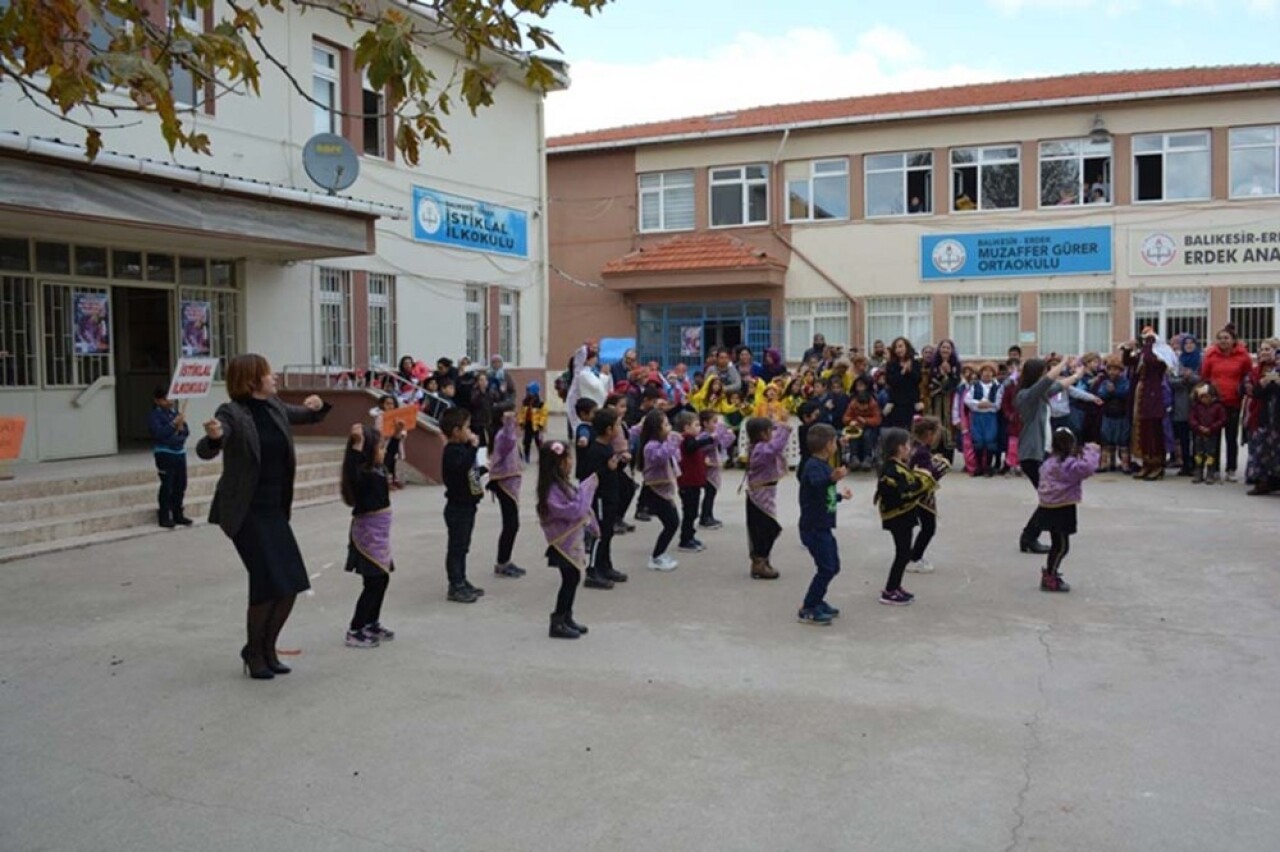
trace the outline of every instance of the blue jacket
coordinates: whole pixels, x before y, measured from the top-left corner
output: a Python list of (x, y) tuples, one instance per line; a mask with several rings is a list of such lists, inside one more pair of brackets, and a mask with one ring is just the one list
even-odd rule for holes
[(170, 408), (154, 406), (148, 417), (148, 428), (153, 441), (153, 452), (177, 454), (186, 454), (185, 445), (190, 433), (189, 426), (184, 422), (180, 428), (174, 426), (179, 413)]
[(799, 473), (800, 487), (799, 492), (800, 514), (799, 527), (801, 531), (813, 532), (833, 529), (836, 525), (836, 507), (842, 498), (831, 478), (833, 471), (832, 467), (824, 460), (811, 455), (803, 463)]

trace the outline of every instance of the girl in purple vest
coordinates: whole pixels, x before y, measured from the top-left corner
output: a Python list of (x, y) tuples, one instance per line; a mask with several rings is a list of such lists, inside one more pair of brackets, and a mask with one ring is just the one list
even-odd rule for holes
[(1050, 455), (1041, 464), (1038, 491), (1041, 526), (1051, 534), (1051, 546), (1046, 567), (1042, 571), (1041, 590), (1048, 592), (1068, 592), (1071, 588), (1062, 577), (1060, 571), (1062, 562), (1069, 551), (1069, 538), (1077, 532), (1077, 506), (1082, 500), (1083, 481), (1094, 474), (1098, 468), (1101, 451), (1098, 445), (1090, 443), (1080, 452), (1074, 435), (1068, 428), (1059, 428), (1053, 432)]
[(550, 638), (575, 639), (588, 633), (588, 629), (573, 619), (573, 608), (577, 587), (586, 564), (585, 533), (599, 537), (600, 532), (591, 507), (599, 481), (594, 473), (575, 486), (572, 479), (573, 458), (564, 442), (555, 441), (539, 446), (539, 473), (537, 489), (537, 511), (540, 523), (548, 544), (546, 552), (548, 564), (560, 570), (561, 582), (554, 610), (550, 617)]
[(390, 538), (392, 514), (390, 504), (388, 474), (384, 467), (385, 448), (379, 430), (356, 423), (351, 430), (342, 470), (341, 493), (343, 500), (352, 510), (346, 571), (360, 574), (363, 579), (363, 590), (357, 602), (345, 641), (348, 647), (373, 648), (394, 638), (394, 632), (380, 625), (380, 612), (394, 565), (391, 554)]
[(498, 550), (494, 570), (496, 575), (517, 578), (525, 575), (526, 571), (511, 562), (515, 540), (519, 529), (519, 515), (518, 506), (523, 466), (518, 450), (516, 415), (509, 405), (501, 414), (501, 425), (493, 439), (493, 454), (489, 461), (489, 488), (501, 506), (502, 528), (498, 541)]
[(778, 578), (779, 573), (771, 564), (771, 550), (782, 529), (777, 519), (777, 484), (787, 473), (785, 452), (791, 429), (784, 421), (775, 422), (763, 417), (753, 417), (745, 423), (749, 444), (746, 480), (747, 496), (746, 507), (752, 578), (769, 580)]
[(642, 472), (642, 486), (639, 498), (639, 507), (660, 520), (662, 529), (655, 543), (648, 565), (651, 570), (672, 571), (678, 567), (678, 562), (666, 553), (681, 521), (677, 505), (677, 482), (680, 470), (679, 461), (683, 436), (672, 431), (665, 412), (655, 409), (647, 414), (641, 424), (636, 465)]

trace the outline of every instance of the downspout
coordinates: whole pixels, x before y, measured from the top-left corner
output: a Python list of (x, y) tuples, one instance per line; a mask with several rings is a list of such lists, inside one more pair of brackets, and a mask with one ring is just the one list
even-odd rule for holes
[(544, 373), (547, 369), (549, 326), (550, 281), (549, 270), (549, 249), (548, 164), (545, 129), (545, 94), (541, 94), (537, 102), (537, 123), (539, 163), (539, 206), (535, 214), (539, 225), (541, 257), (536, 269), (542, 283), (542, 290), (540, 296), (540, 321), (539, 360)]

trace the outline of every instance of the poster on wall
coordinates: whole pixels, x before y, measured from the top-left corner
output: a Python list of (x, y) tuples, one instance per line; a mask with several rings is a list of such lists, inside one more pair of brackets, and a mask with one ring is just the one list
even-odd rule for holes
[(209, 327), (209, 321), (211, 310), (211, 303), (206, 301), (182, 301), (181, 306), (181, 320), (182, 338), (181, 349), (183, 357), (205, 357), (211, 354)]
[(107, 354), (111, 352), (110, 334), (109, 295), (104, 293), (73, 292), (72, 297), (74, 332), (74, 350), (76, 355), (96, 355)]
[(682, 328), (681, 339), (681, 357), (701, 357), (703, 350), (703, 326), (686, 326)]

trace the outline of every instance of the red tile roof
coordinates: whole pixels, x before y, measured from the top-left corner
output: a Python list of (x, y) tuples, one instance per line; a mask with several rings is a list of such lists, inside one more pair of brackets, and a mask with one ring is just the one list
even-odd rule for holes
[(1280, 89), (1280, 64), (1107, 72), (1009, 81), (758, 107), (714, 115), (684, 118), (566, 135), (547, 139), (549, 149), (604, 147), (690, 135), (736, 135), (770, 128), (817, 122), (859, 121), (880, 116), (888, 118), (904, 114), (963, 111), (1002, 105), (1032, 106), (1037, 102), (1110, 97), (1170, 91), (1265, 83)]
[(602, 275), (681, 271), (723, 271), (747, 269), (786, 269), (786, 263), (739, 239), (716, 233), (695, 233), (680, 236), (634, 251), (606, 263), (602, 270)]

